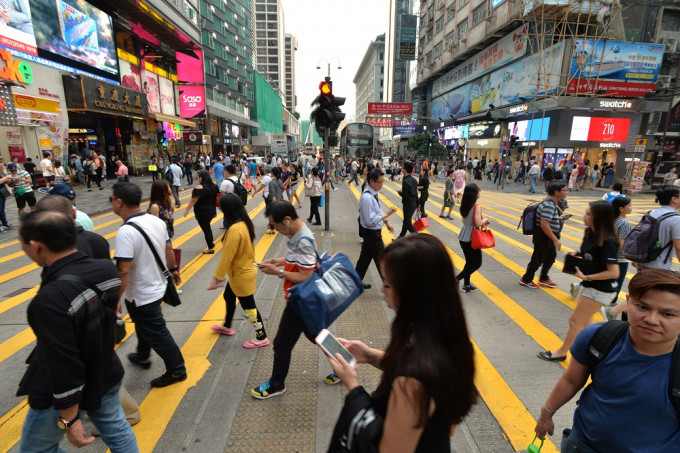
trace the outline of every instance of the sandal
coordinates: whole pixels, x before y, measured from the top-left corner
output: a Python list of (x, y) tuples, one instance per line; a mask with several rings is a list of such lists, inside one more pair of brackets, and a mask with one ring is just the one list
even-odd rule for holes
[(243, 343), (243, 347), (247, 349), (253, 349), (265, 347), (269, 345), (270, 345), (270, 343), (269, 339), (267, 339), (262, 343), (255, 343), (252, 339)]
[(214, 249), (207, 249), (202, 252), (204, 254), (213, 254), (215, 253)]
[(211, 330), (216, 333), (228, 336), (232, 336), (235, 335), (236, 331), (232, 329), (229, 329), (221, 325), (217, 324), (210, 327)]

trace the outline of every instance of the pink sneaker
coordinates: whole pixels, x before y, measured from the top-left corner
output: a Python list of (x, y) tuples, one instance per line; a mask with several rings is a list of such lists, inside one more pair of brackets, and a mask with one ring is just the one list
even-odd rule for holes
[(522, 277), (519, 282), (520, 285), (523, 286), (533, 289), (537, 289), (538, 287), (538, 285), (532, 281), (530, 282), (526, 282)]
[(558, 287), (557, 283), (554, 282), (550, 280), (540, 280), (540, 278), (538, 284), (542, 286), (545, 286), (551, 288), (556, 288)]

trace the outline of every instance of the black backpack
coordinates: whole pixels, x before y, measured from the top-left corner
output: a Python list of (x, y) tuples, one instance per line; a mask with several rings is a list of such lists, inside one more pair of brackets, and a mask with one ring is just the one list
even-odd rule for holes
[(173, 185), (174, 181), (174, 175), (169, 165), (165, 172), (164, 177), (165, 180), (169, 182), (170, 185)]
[(229, 179), (232, 183), (234, 187), (234, 193), (239, 196), (244, 206), (246, 206), (248, 198), (248, 192), (247, 190), (241, 183), (237, 178), (231, 179), (233, 178), (229, 178)]
[[(612, 320), (605, 323), (597, 330), (588, 345), (588, 366), (592, 372), (599, 363), (606, 358), (622, 336), (625, 334), (629, 327), (629, 323), (625, 321)], [(679, 336), (673, 349), (669, 381), (668, 396), (677, 415), (680, 419), (680, 336)]]
[(656, 260), (664, 251), (668, 249), (664, 264), (670, 259), (673, 243), (672, 239), (665, 245), (660, 243), (659, 238), (659, 232), (660, 224), (664, 219), (679, 215), (675, 212), (669, 212), (657, 218), (652, 217), (649, 212), (644, 215), (639, 223), (631, 231), (625, 240), (622, 249), (625, 258), (635, 262), (644, 263), (648, 263)]
[(533, 235), (537, 227), (538, 222), (537, 221), (538, 217), (536, 212), (538, 207), (540, 203), (534, 203), (529, 204), (524, 210), (520, 218), (520, 222), (518, 223), (517, 230), (522, 226), (522, 235)]

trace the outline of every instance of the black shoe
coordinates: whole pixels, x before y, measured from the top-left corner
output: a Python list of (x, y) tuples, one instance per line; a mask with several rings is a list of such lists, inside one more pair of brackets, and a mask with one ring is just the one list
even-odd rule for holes
[(151, 387), (165, 387), (173, 384), (179, 382), (186, 380), (187, 376), (187, 373), (177, 374), (171, 374), (166, 371), (163, 375), (157, 378), (153, 379), (150, 383)]
[(322, 225), (322, 223), (320, 222), (315, 222), (311, 225)]
[(139, 366), (144, 369), (149, 369), (151, 365), (151, 361), (150, 361), (149, 357), (144, 358), (140, 357), (138, 353), (129, 353), (127, 356), (130, 362), (134, 364)]
[(465, 293), (472, 292), (477, 290), (477, 287), (471, 284), (467, 284), (469, 285), (463, 285), (461, 288), (461, 292)]
[(307, 218), (309, 219), (306, 219), (308, 223), (311, 223), (312, 222), (312, 218)]
[(373, 286), (371, 284), (367, 283), (362, 283), (364, 289), (369, 289)]

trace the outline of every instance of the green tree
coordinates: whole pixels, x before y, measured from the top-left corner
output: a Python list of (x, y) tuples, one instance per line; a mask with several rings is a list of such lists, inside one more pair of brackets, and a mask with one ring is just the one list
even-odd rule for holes
[(427, 155), (428, 153), (432, 156), (448, 155), (447, 148), (440, 144), (438, 140), (435, 138), (431, 140), (429, 133), (421, 133), (423, 134), (416, 135), (409, 138), (408, 145), (409, 149), (416, 150), (418, 154)]

